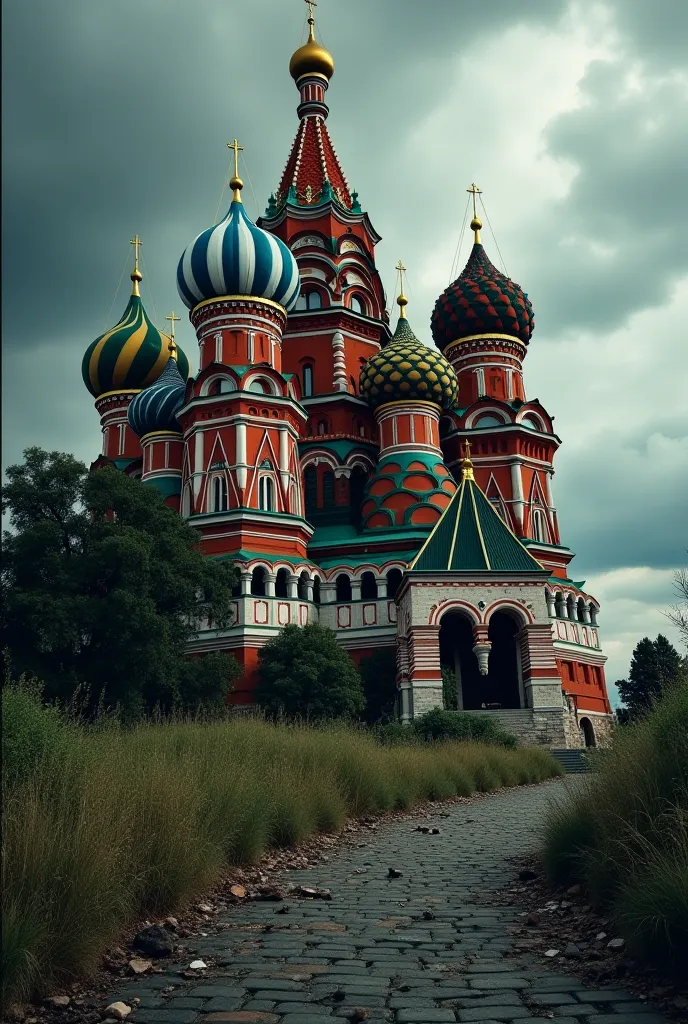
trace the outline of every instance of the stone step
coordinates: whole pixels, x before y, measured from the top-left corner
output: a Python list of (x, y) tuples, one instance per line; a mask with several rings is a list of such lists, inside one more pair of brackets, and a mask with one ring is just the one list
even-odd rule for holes
[(581, 773), (591, 771), (591, 766), (585, 750), (573, 748), (574, 749), (552, 749), (551, 753), (559, 762), (567, 773)]

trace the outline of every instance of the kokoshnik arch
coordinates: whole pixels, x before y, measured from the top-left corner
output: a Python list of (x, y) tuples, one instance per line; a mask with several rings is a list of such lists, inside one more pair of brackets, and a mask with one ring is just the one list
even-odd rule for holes
[(224, 219), (199, 233), (180, 255), (176, 282), (199, 344), (199, 373), (190, 377), (188, 360), (175, 341), (175, 313), (167, 334), (155, 328), (142, 305), (137, 235), (134, 239), (133, 295), (119, 323), (93, 342), (83, 358), (83, 376), (101, 419), (103, 448), (92, 469), (109, 464), (159, 490), (165, 501), (198, 529), (206, 556), (235, 561), (241, 571), (232, 627), (219, 632), (206, 615), (190, 651), (231, 650), (244, 670), (231, 700), (251, 705), (259, 649), (287, 623), (329, 625), (355, 660), (386, 646), (397, 651), (398, 714), (404, 722), (442, 702), (442, 668), (456, 673), (458, 709), (494, 714), (525, 740), (559, 748), (606, 741), (611, 721), (598, 628), (598, 602), (567, 574), (573, 553), (562, 544), (552, 493), (553, 459), (560, 443), (546, 408), (526, 395), (522, 368), (534, 327), (533, 307), (522, 289), (493, 266), (482, 244), (472, 185), (474, 246), (462, 274), (438, 297), (431, 320), (432, 347), (417, 339), (407, 319), (401, 262), (398, 322), (392, 335), (383, 287), (375, 262), (376, 230), (345, 177), (327, 129), (326, 93), (335, 69), (332, 55), (316, 41), (311, 7), (308, 40), (292, 55), (289, 70), (299, 92), (298, 127), (280, 182), (258, 223), (251, 222), (242, 204), (236, 139), (232, 202)]

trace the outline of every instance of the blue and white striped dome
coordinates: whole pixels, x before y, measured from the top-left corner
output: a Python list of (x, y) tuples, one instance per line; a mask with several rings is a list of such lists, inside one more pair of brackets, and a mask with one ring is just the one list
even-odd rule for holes
[(128, 408), (128, 422), (134, 432), (140, 437), (153, 432), (166, 431), (181, 433), (181, 428), (176, 418), (176, 412), (183, 403), (185, 391), (185, 382), (179, 371), (175, 357), (170, 357), (164, 370), (153, 384), (138, 393), (131, 401)]
[(179, 293), (186, 306), (191, 309), (204, 300), (230, 295), (252, 296), (269, 299), (279, 304), (289, 311), (294, 307), (299, 294), (300, 282), (297, 264), (289, 249), (280, 239), (256, 226), (248, 217), (236, 192), (225, 219), (200, 233), (184, 252), (178, 264), (177, 279)]

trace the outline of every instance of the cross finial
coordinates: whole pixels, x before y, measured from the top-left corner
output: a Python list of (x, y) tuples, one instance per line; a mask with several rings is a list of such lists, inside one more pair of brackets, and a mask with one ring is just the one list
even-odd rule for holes
[(243, 182), (239, 175), (238, 169), (239, 165), (239, 159), (238, 154), (244, 147), (240, 146), (236, 137), (232, 143), (227, 143), (227, 147), (234, 152), (234, 173), (230, 181), (230, 186), (234, 191), (233, 200), (241, 202), (239, 193), (243, 186)]
[(135, 252), (135, 265), (130, 277), (133, 283), (132, 294), (133, 295), (139, 296), (139, 283), (143, 278), (143, 277), (139, 269), (139, 247), (143, 244), (137, 233), (129, 242), (134, 246)]
[(170, 342), (169, 346), (170, 356), (176, 360), (177, 358), (177, 346), (175, 340), (175, 322), (179, 322), (181, 318), (177, 317), (173, 310), (170, 315), (166, 316), (165, 319), (171, 322), (170, 333)]
[(316, 0), (305, 0), (308, 7), (308, 16), (309, 22), (314, 19), (313, 8), (317, 6)]
[(470, 456), (471, 443), (468, 439), (464, 439), (464, 457), (461, 466), (463, 480), (474, 480), (473, 465)]
[(405, 318), (405, 307), (408, 303), (408, 300), (404, 294), (404, 287), (403, 275), (407, 269), (400, 259), (395, 266), (395, 268), (399, 274), (400, 280), (399, 294), (396, 300), (400, 308), (399, 318)]
[(480, 245), (480, 230), (482, 226), (482, 222), (477, 215), (476, 197), (482, 194), (482, 190), (479, 189), (475, 183), (472, 183), (471, 187), (465, 190), (472, 195), (473, 209), (473, 216), (470, 227), (474, 231), (475, 243)]

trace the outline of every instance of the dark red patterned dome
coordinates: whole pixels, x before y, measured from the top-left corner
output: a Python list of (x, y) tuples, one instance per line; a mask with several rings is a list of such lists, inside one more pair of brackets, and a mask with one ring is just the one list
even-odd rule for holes
[(431, 319), (431, 330), (434, 341), (442, 351), (455, 340), (478, 334), (501, 334), (512, 335), (527, 345), (534, 329), (534, 316), (532, 306), (526, 294), (520, 286), (498, 271), (492, 264), (481, 243), (476, 243), (462, 273), (437, 299)]

